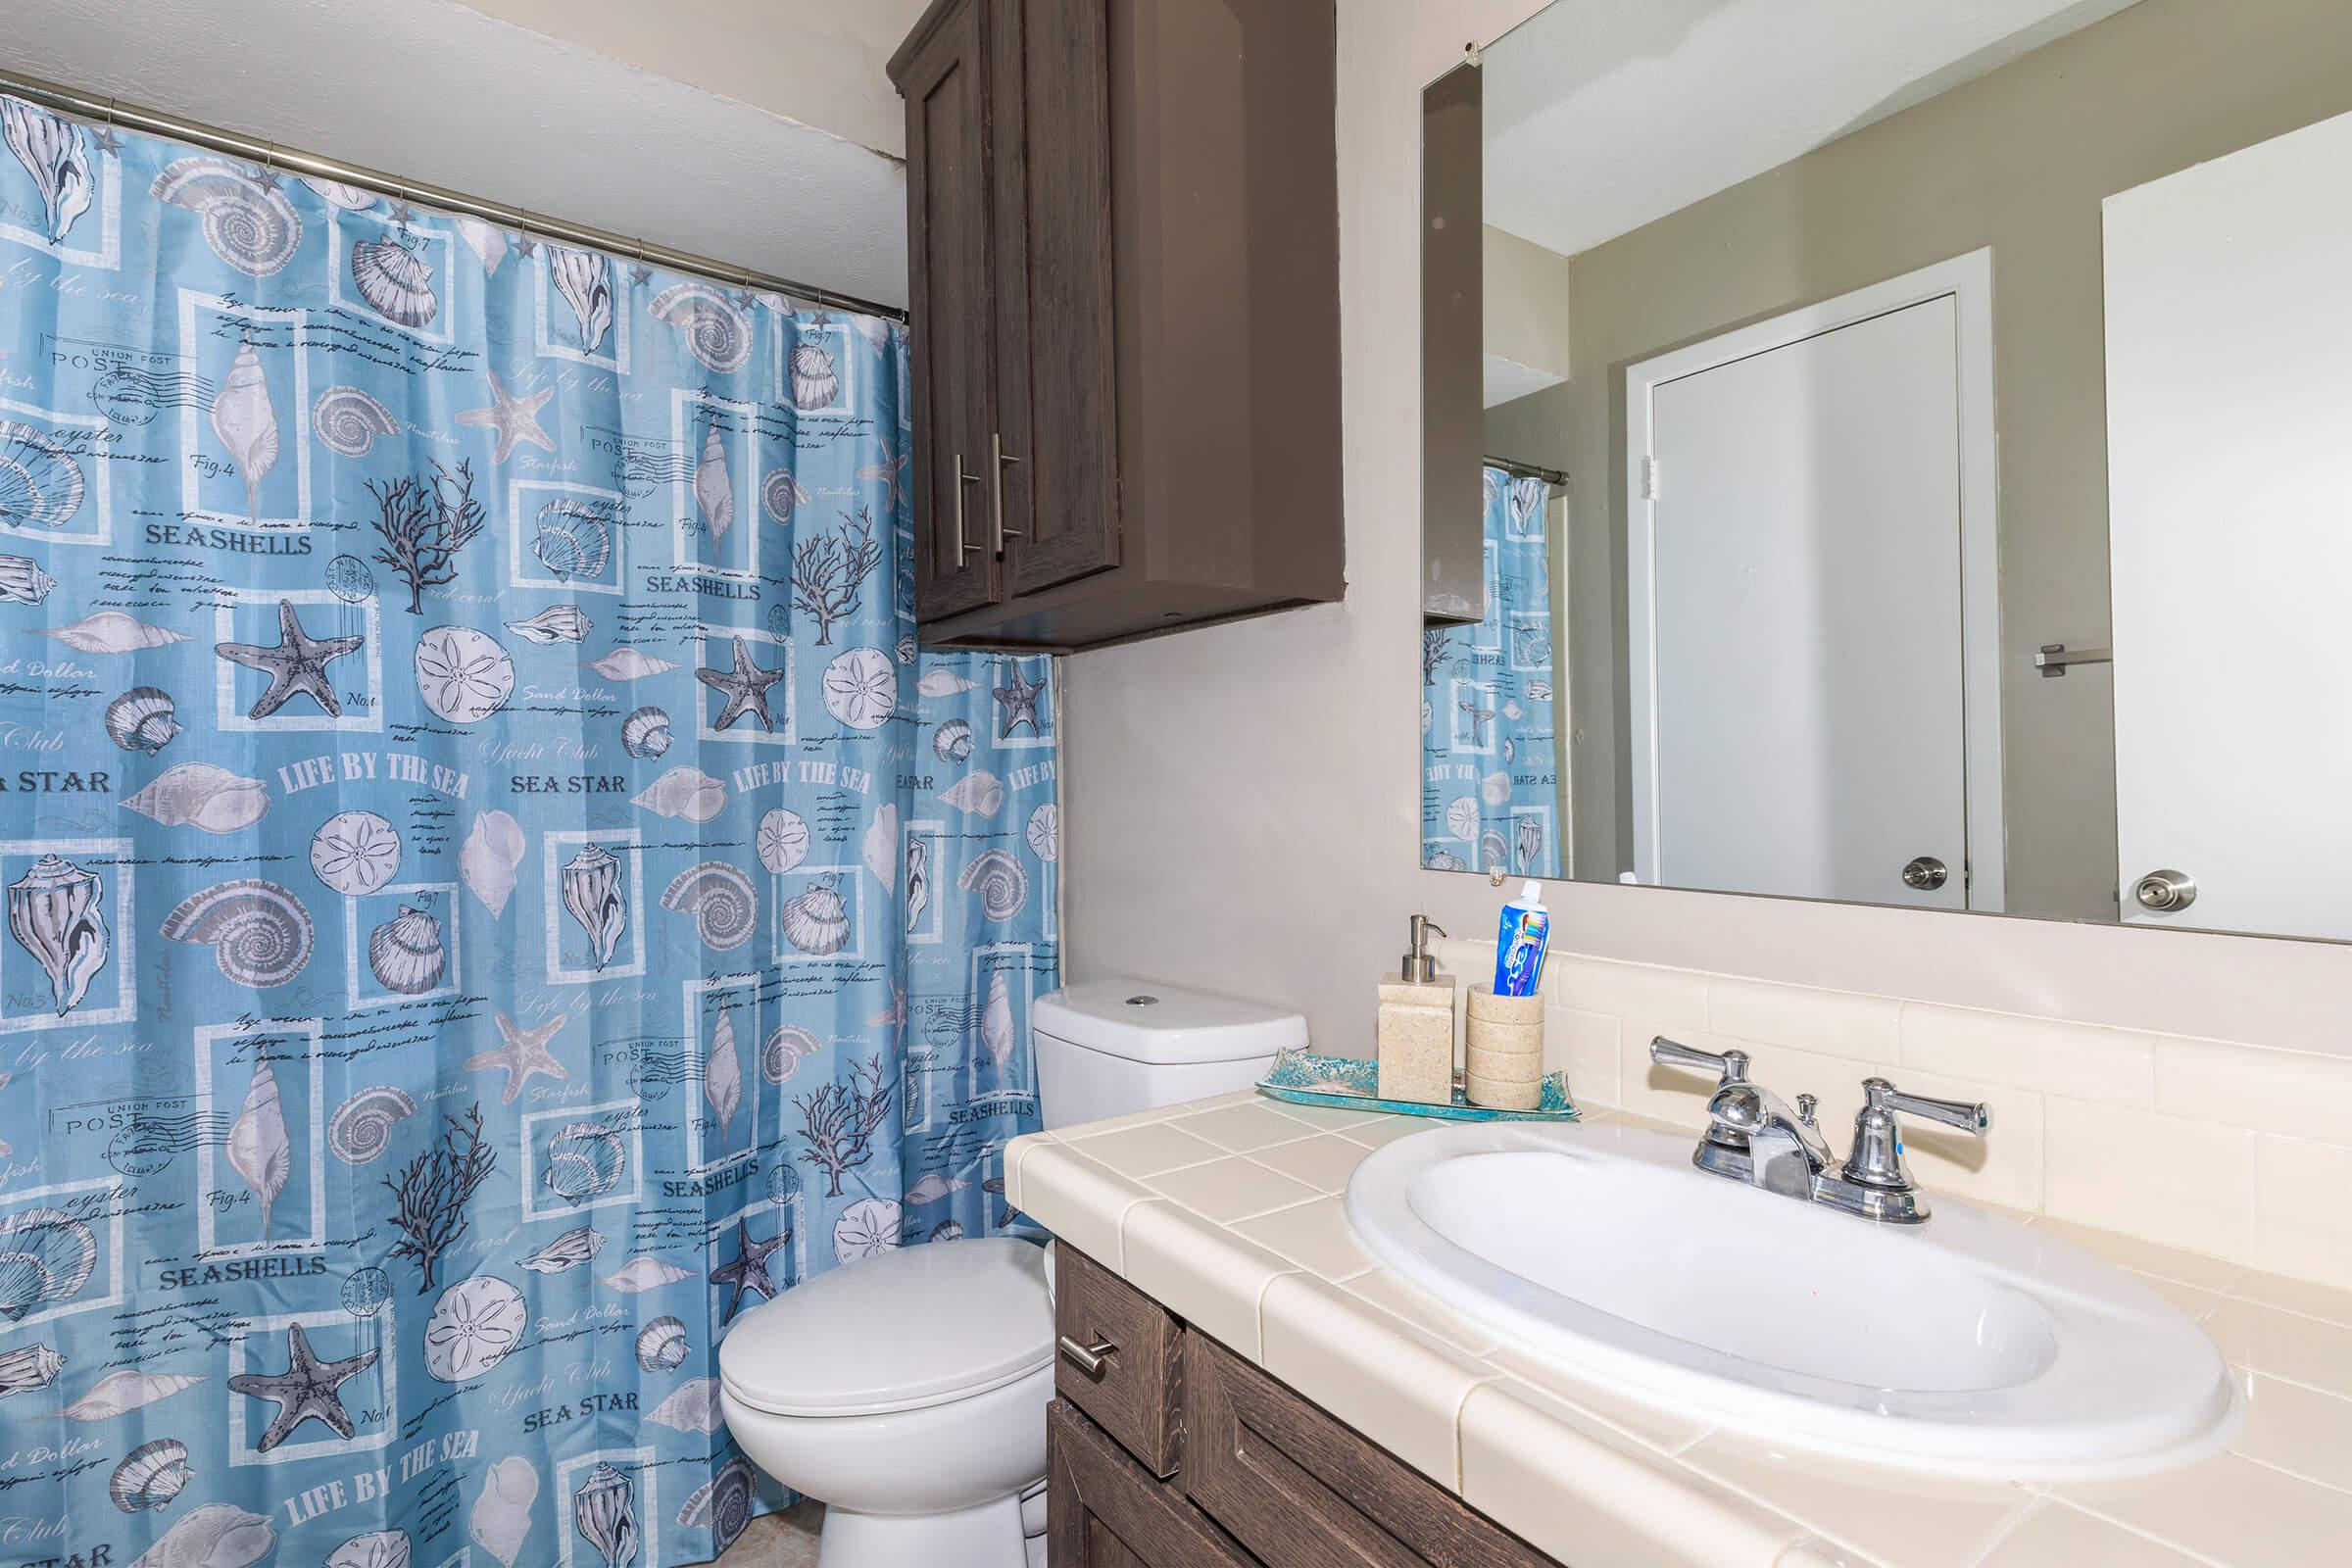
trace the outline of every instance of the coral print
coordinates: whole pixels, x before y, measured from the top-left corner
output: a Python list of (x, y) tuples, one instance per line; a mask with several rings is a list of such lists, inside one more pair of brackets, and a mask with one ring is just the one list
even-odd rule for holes
[(1003, 1203), (1002, 1149), (1038, 1115), (1030, 1009), (1058, 980), (1058, 817), (1053, 660), (922, 650), (915, 627), (904, 329), (427, 210), (394, 196), (84, 122), (0, 94), (0, 335), (10, 372), (0, 411), (0, 725), (14, 756), (0, 784), (0, 1558), (215, 1568), (664, 1568), (710, 1560), (791, 1496), (752, 1468), (725, 1426), (716, 1358), (730, 1332), (812, 1276), (897, 1248), (1033, 1231)]

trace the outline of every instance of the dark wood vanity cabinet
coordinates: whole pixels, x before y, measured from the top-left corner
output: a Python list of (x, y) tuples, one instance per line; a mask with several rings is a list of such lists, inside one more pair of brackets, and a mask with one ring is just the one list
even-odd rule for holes
[(1066, 1245), (1056, 1248), (1055, 1330), (1062, 1349), (1049, 1420), (1049, 1556), (1057, 1568), (1544, 1568), (1554, 1563), (1416, 1471)]
[(935, 0), (889, 67), (906, 104), (917, 622), (925, 644), (1076, 649), (1343, 596), (1333, 7), (1330, 0)]

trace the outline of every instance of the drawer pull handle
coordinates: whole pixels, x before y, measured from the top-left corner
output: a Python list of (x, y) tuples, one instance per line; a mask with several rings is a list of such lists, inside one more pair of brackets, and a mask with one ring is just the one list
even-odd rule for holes
[(1060, 1353), (1090, 1379), (1100, 1382), (1107, 1368), (1107, 1359), (1119, 1348), (1114, 1344), (1103, 1340), (1088, 1346), (1067, 1335), (1059, 1337), (1058, 1346)]

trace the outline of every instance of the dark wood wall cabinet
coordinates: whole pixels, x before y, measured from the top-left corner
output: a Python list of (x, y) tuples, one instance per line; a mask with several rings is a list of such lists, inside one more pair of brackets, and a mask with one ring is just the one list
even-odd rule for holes
[(1049, 1410), (1049, 1558), (1057, 1568), (1557, 1568), (1556, 1563), (1425, 1477), (1066, 1245), (1056, 1249), (1057, 1398)]
[(889, 73), (906, 101), (917, 619), (925, 644), (1073, 650), (1340, 597), (1344, 594), (1333, 0), (936, 0), (893, 58)]

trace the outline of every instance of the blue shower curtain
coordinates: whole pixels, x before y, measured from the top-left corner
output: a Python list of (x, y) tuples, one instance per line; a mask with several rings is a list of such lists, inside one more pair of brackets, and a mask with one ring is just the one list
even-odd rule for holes
[(733, 1322), (803, 1279), (882, 1249), (1006, 1227), (998, 1152), (1037, 1120), (1028, 1007), (1057, 976), (1055, 726), (1050, 660), (920, 654), (914, 640), (902, 330), (89, 124), (0, 100), (0, 1563), (407, 1568), (658, 1568), (710, 1558), (777, 1497), (731, 1446), (715, 1405), (716, 1348)]
[(1485, 616), (1476, 624), (1431, 625), (1424, 629), (1422, 657), (1422, 860), (1432, 870), (1495, 870), (1544, 879), (1562, 875), (1561, 811), (1554, 731), (1552, 639), (1545, 514), (1549, 488), (1544, 480), (1488, 467), (1484, 474)]

